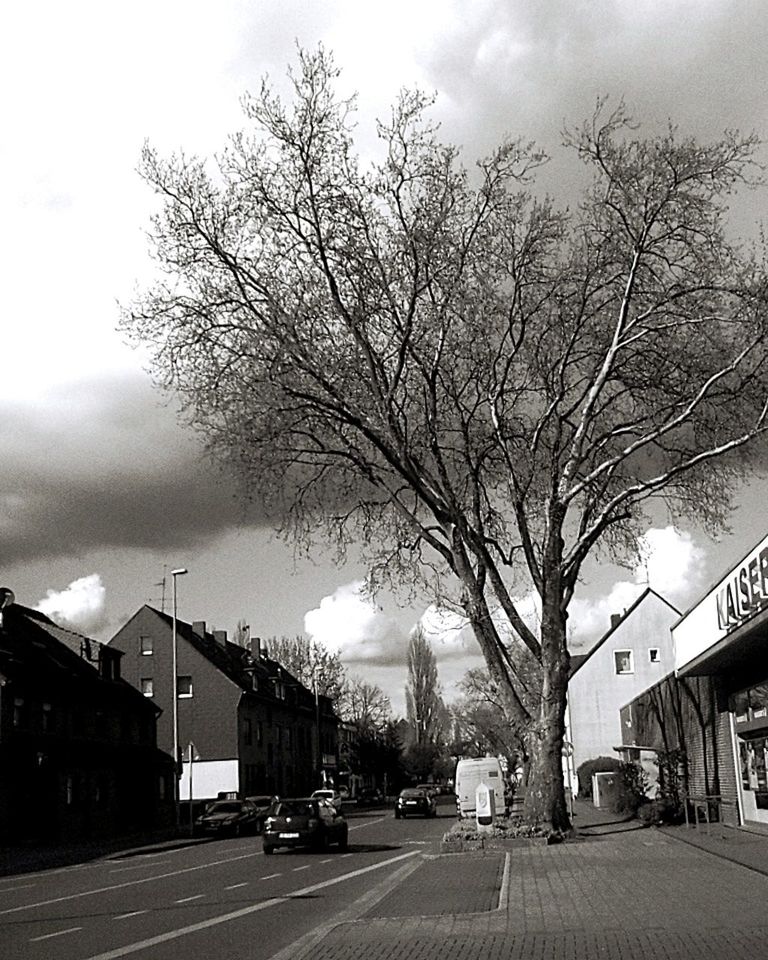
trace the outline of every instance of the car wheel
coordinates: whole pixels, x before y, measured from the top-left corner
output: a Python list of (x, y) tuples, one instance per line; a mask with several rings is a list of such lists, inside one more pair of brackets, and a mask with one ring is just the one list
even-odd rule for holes
[(400, 811), (396, 810), (395, 809), (394, 814), (395, 819), (400, 819), (401, 815)]
[(272, 855), (274, 852), (274, 846), (270, 845), (264, 845), (263, 848), (263, 853), (266, 855)]

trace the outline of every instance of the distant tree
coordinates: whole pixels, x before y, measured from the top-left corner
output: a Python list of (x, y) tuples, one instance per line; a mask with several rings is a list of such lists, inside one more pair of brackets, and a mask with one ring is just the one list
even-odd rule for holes
[(408, 678), (405, 690), (406, 716), (414, 731), (414, 740), (416, 744), (436, 744), (441, 741), (444, 733), (445, 711), (440, 694), (436, 659), (429, 640), (425, 635), (423, 630), (419, 625), (414, 631), (409, 641), (407, 657)]
[(372, 684), (358, 677), (353, 676), (347, 681), (341, 702), (342, 717), (356, 726), (358, 734), (371, 733), (377, 734), (384, 730), (391, 719), (391, 702), (378, 685)]
[[(754, 176), (757, 139), (729, 133), (709, 144), (683, 138), (675, 128), (641, 139), (622, 105), (609, 114), (602, 103), (584, 126), (565, 134), (566, 147), (593, 177), (580, 202), (561, 212), (526, 186), (544, 156), (525, 142), (503, 142), (469, 177), (454, 146), (440, 142), (423, 94), (404, 92), (380, 132), (382, 160), (364, 166), (353, 150), (353, 102), (336, 96), (333, 60), (323, 51), (301, 54), (290, 108), (265, 85), (244, 107), (255, 131), (234, 137), (211, 174), (203, 161), (182, 155), (165, 162), (147, 147), (141, 172), (165, 204), (153, 221), (154, 254), (163, 277), (124, 314), (124, 325), (136, 339), (154, 345), (158, 379), (179, 395), (191, 423), (205, 431), (211, 448), (237, 468), (285, 534), (309, 545), (318, 532), (343, 550), (351, 542), (365, 544), (373, 586), (452, 579), (511, 724), (526, 731), (530, 770), (524, 813), (529, 821), (569, 828), (561, 759), (569, 662), (566, 620), (584, 561), (599, 550), (622, 559), (635, 553), (649, 502), (662, 503), (674, 518), (693, 518), (716, 530), (728, 517), (731, 492), (746, 473), (768, 425), (768, 283), (763, 259), (743, 252), (725, 233), (728, 196)], [(498, 610), (541, 666), (539, 696), (533, 714), (521, 699)], [(538, 598), (542, 617), (535, 630), (525, 624), (517, 599), (532, 590)]]
[(239, 646), (244, 647), (248, 647), (250, 640), (250, 628), (244, 619), (240, 619), (237, 624), (236, 628), (233, 635), (233, 642)]
[(314, 690), (316, 683), (318, 694), (330, 698), (336, 710), (343, 700), (346, 683), (346, 674), (338, 653), (331, 652), (320, 642), (298, 635), (291, 638), (283, 636), (270, 638), (267, 642), (267, 649), (270, 657), (282, 665), (309, 689)]

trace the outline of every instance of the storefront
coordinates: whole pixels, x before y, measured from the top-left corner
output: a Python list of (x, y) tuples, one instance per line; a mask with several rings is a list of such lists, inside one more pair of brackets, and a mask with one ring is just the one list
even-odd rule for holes
[(735, 568), (727, 573), (672, 629), (676, 658), (676, 680), (681, 683), (707, 679), (713, 691), (713, 705), (718, 728), (730, 735), (719, 738), (718, 763), (718, 791), (727, 798), (733, 783), (740, 823), (768, 824), (768, 537), (765, 537)]

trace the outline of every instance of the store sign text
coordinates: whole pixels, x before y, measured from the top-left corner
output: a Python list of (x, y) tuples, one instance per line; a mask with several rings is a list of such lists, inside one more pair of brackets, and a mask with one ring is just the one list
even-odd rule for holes
[(768, 603), (768, 546), (764, 546), (760, 552), (744, 563), (717, 592), (716, 599), (718, 626), (721, 630), (728, 630), (740, 624)]

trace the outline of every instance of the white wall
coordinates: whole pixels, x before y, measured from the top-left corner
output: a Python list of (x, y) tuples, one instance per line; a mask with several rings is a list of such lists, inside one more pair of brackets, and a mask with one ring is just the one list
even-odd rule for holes
[[(235, 758), (231, 760), (205, 761), (194, 762), (192, 766), (192, 778), (193, 800), (208, 799), (216, 798), (219, 792), (239, 791), (238, 762)], [(180, 783), (179, 800), (184, 801), (189, 800), (189, 789), (190, 767), (189, 762), (184, 762)]]

